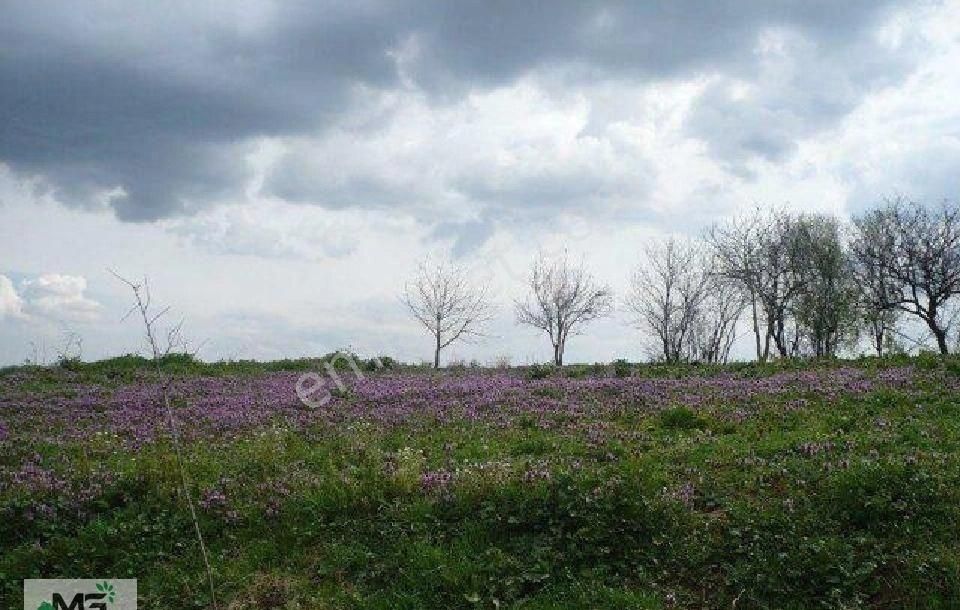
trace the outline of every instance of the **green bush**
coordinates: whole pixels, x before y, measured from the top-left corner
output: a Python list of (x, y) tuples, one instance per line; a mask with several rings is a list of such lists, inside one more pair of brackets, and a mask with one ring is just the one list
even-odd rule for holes
[(614, 373), (616, 377), (623, 378), (631, 376), (633, 369), (632, 365), (626, 359), (618, 359), (613, 361)]
[(915, 364), (918, 368), (926, 370), (933, 370), (941, 367), (944, 359), (940, 354), (931, 351), (923, 350), (914, 360)]
[(529, 379), (536, 380), (544, 379), (552, 376), (556, 371), (556, 367), (548, 364), (534, 364), (529, 366), (526, 373)]
[(79, 357), (61, 357), (56, 365), (62, 369), (75, 372), (82, 370), (83, 364)]
[(660, 412), (659, 419), (661, 427), (668, 429), (682, 430), (703, 429), (707, 427), (708, 422), (689, 408), (681, 406), (671, 408)]

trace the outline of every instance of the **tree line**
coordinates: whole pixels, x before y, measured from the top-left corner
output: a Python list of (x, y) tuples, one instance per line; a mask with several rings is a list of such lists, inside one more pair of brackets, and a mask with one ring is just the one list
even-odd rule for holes
[[(867, 341), (878, 357), (902, 348), (904, 341), (922, 346), (929, 337), (943, 355), (949, 352), (957, 309), (954, 298), (960, 293), (960, 210), (949, 201), (929, 206), (897, 196), (845, 223), (834, 215), (761, 209), (715, 224), (697, 239), (666, 238), (647, 244), (621, 304), (646, 339), (645, 349), (653, 359), (668, 363), (697, 362), (726, 363), (740, 331), (747, 325), (759, 361), (795, 357), (834, 357)], [(582, 333), (591, 322), (614, 313), (614, 293), (580, 262), (565, 254), (551, 258), (541, 253), (533, 260), (526, 282), (526, 296), (514, 302), (515, 322), (542, 330), (550, 340), (554, 364), (561, 365), (569, 338)], [(434, 366), (439, 367), (441, 350), (454, 343), (482, 337), (494, 310), (487, 286), (475, 283), (464, 269), (448, 263), (424, 263), (405, 288), (401, 300), (433, 338)], [(903, 330), (913, 320), (926, 332), (914, 338)]]

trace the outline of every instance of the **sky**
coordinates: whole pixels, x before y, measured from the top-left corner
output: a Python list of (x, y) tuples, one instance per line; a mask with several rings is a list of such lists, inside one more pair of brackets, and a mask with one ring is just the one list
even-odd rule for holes
[[(139, 326), (125, 315), (132, 295), (108, 270), (133, 278), (148, 277), (155, 302), (172, 307), (167, 321), (183, 321), (185, 335), (203, 359), (275, 358), (322, 354), (342, 347), (414, 362), (431, 358), (430, 340), (405, 310), (398, 296), (422, 259), (451, 260), (491, 287), (497, 310), (484, 341), (448, 347), (443, 361), (508, 357), (516, 364), (549, 360), (550, 342), (537, 330), (515, 326), (513, 309), (536, 253), (571, 253), (622, 298), (646, 243), (670, 235), (697, 237), (710, 224), (760, 205), (851, 216), (896, 193), (922, 201), (956, 200), (960, 177), (960, 2), (860, 0), (723, 0), (642, 2), (410, 1), (296, 2), (292, 1), (100, 2), (82, 3), (7, 2), (0, 5), (0, 365), (56, 357), (69, 336), (81, 338), (85, 360), (145, 350)], [(620, 305), (612, 316), (569, 341), (566, 362), (644, 358), (644, 340)]]

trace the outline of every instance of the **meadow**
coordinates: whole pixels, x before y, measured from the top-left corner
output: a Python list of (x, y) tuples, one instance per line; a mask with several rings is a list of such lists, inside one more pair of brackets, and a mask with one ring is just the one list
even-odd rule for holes
[[(923, 357), (711, 366), (610, 365), (426, 370), (394, 366), (356, 378), (344, 371), (347, 387), (320, 409), (305, 408), (294, 391), (301, 371), (320, 370), (318, 361), (203, 364), (171, 356), (163, 364), (183, 436), (185, 462), (207, 545), (220, 609), (303, 608), (738, 608), (960, 608), (960, 359)], [(126, 357), (107, 361), (6, 369), (0, 375), (0, 607), (21, 608), (23, 577), (138, 578), (141, 608), (210, 608), (206, 577), (179, 481), (159, 393), (161, 380), (142, 358)]]

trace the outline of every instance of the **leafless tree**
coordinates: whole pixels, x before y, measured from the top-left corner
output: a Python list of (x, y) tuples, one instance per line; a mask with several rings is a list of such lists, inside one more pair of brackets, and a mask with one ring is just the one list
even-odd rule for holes
[(731, 281), (715, 273), (715, 258), (698, 243), (671, 238), (646, 247), (644, 261), (633, 274), (625, 304), (634, 316), (634, 322), (641, 330), (649, 332), (656, 340), (652, 351), (657, 359), (670, 363), (693, 361), (714, 363), (727, 361), (736, 335), (736, 326), (744, 306), (744, 299), (738, 287)]
[(791, 344), (787, 333), (790, 320), (791, 305), (802, 287), (805, 276), (798, 271), (802, 261), (802, 250), (797, 218), (783, 211), (764, 212), (759, 209), (752, 214), (712, 227), (708, 234), (718, 265), (716, 273), (739, 284), (750, 305), (758, 360), (765, 361), (770, 357), (772, 345), (783, 358), (795, 353), (796, 341)]
[(744, 294), (736, 284), (714, 272), (712, 263), (707, 269), (705, 296), (700, 308), (700, 312), (693, 326), (690, 343), (692, 359), (707, 363), (726, 363), (729, 359), (730, 353), (737, 336), (738, 323), (746, 305)]
[(488, 299), (486, 286), (472, 286), (465, 269), (442, 263), (434, 264), (424, 261), (420, 265), (417, 273), (413, 280), (407, 283), (401, 298), (414, 317), (428, 330), (434, 339), (434, 369), (439, 368), (441, 350), (457, 341), (467, 341), (483, 336), (483, 327), (491, 320), (492, 307)]
[(803, 219), (785, 212), (775, 211), (771, 216), (766, 230), (761, 237), (761, 276), (759, 295), (767, 325), (767, 336), (772, 340), (781, 358), (798, 355), (800, 332), (798, 321), (794, 318), (794, 338), (790, 343), (787, 332), (795, 302), (803, 290), (808, 277), (804, 269), (807, 263), (804, 259), (806, 245)]
[(29, 342), (30, 352), (24, 363), (35, 366), (46, 366), (47, 362), (47, 346), (45, 337), (38, 340)]
[(866, 277), (877, 274), (873, 297), (883, 309), (896, 309), (917, 317), (925, 323), (934, 337), (941, 354), (949, 353), (948, 338), (952, 323), (951, 308), (953, 299), (960, 291), (960, 209), (947, 202), (932, 208), (899, 197), (887, 201), (884, 207), (864, 213), (854, 219), (854, 237), (851, 248), (860, 273)]
[(528, 281), (530, 295), (524, 300), (519, 300), (515, 303), (517, 323), (529, 325), (542, 330), (548, 334), (553, 348), (555, 365), (562, 366), (564, 351), (569, 337), (579, 333), (589, 322), (608, 315), (612, 309), (612, 292), (609, 287), (598, 282), (582, 263), (572, 263), (566, 254), (549, 260), (542, 252), (534, 262)]
[(190, 482), (186, 469), (183, 453), (179, 425), (171, 403), (170, 390), (171, 379), (165, 375), (162, 365), (164, 359), (175, 350), (184, 348), (185, 344), (181, 333), (182, 321), (170, 326), (165, 333), (161, 334), (159, 325), (162, 318), (169, 312), (170, 308), (166, 307), (156, 311), (153, 307), (152, 298), (147, 277), (140, 283), (136, 283), (110, 270), (109, 272), (130, 288), (133, 294), (134, 304), (124, 317), (137, 316), (142, 322), (155, 371), (160, 382), (161, 396), (174, 449), (174, 456), (179, 473), (181, 492), (187, 504), (207, 576), (212, 607), (216, 610), (218, 607), (212, 570), (192, 495)]
[(81, 360), (83, 353), (82, 345), (83, 343), (82, 336), (78, 333), (68, 328), (64, 328), (62, 334), (60, 347), (57, 350), (57, 361), (61, 363), (68, 362), (72, 360)]
[(716, 263), (715, 273), (738, 286), (749, 306), (757, 359), (764, 362), (769, 352), (769, 337), (763, 321), (763, 309), (760, 302), (761, 284), (763, 278), (761, 250), (768, 223), (759, 210), (753, 214), (734, 218), (724, 223), (717, 224), (710, 228), (707, 234), (707, 241), (711, 245)]
[(871, 346), (879, 357), (883, 357), (889, 349), (898, 333), (897, 326), (901, 312), (898, 308), (890, 306), (891, 300), (889, 296), (896, 288), (891, 284), (884, 270), (887, 264), (884, 260), (890, 253), (877, 251), (872, 256), (859, 256), (860, 247), (855, 246), (851, 254), (851, 269), (857, 292), (857, 310), (864, 330), (869, 336)]
[(675, 363), (688, 360), (691, 353), (694, 330), (699, 318), (706, 293), (708, 275), (703, 263), (704, 257), (692, 242), (683, 242), (671, 237), (664, 241), (651, 244), (645, 248), (645, 259), (633, 273), (625, 303), (634, 316), (634, 321), (637, 327), (655, 336), (656, 346), (653, 350), (659, 360), (669, 363)]

